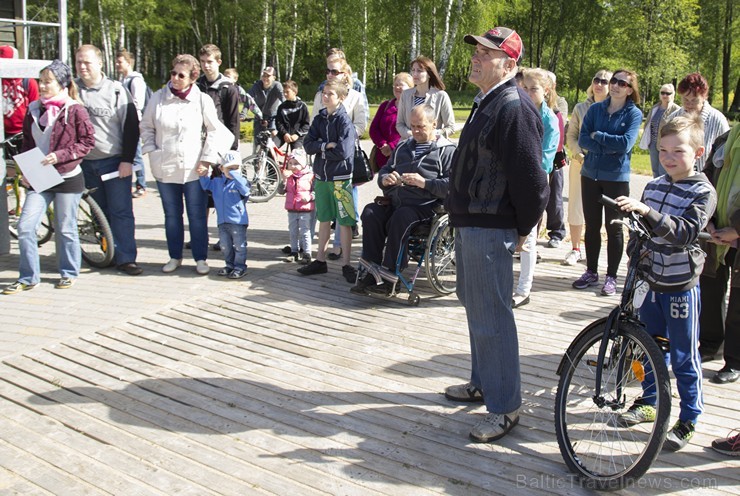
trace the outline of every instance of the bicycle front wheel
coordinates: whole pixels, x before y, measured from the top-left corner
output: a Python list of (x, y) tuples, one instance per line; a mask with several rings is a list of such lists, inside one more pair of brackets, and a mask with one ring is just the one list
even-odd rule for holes
[(272, 158), (263, 154), (258, 153), (249, 156), (242, 161), (241, 172), (251, 185), (249, 201), (257, 203), (266, 202), (273, 198), (277, 194), (282, 178), (279, 168)]
[(77, 214), (78, 231), (82, 257), (91, 267), (102, 268), (108, 267), (114, 260), (114, 247), (112, 231), (102, 210), (92, 197), (85, 194), (80, 202)]
[[(599, 397), (595, 395), (596, 372), (600, 347), (607, 322), (603, 321), (581, 336), (564, 358), (555, 403), (555, 423), (557, 438), (561, 453), (568, 467), (581, 478), (586, 486), (601, 489), (612, 490), (621, 488), (645, 474), (659, 453), (668, 429), (671, 404), (669, 375), (662, 353), (652, 337), (639, 327), (628, 322), (620, 322), (619, 334), (609, 340), (602, 369), (602, 384)], [(638, 399), (644, 397), (642, 384), (655, 383), (655, 393), (651, 399), (655, 401), (656, 419), (654, 423), (644, 423), (629, 427), (620, 427), (616, 419)]]

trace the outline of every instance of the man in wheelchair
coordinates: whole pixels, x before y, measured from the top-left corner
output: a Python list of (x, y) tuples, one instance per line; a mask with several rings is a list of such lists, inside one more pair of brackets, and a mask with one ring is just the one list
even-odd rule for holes
[[(435, 134), (436, 123), (433, 108), (421, 104), (413, 109), (410, 121), (413, 136), (399, 145), (388, 163), (379, 171), (377, 181), (384, 194), (365, 207), (361, 215), (363, 230), (362, 258), (366, 264), (376, 264), (395, 274), (399, 256), (410, 233), (416, 225), (434, 217), (434, 208), (441, 205), (448, 192), (450, 167), (456, 146), (446, 138)], [(394, 290), (392, 283), (388, 281), (378, 284), (373, 274), (367, 273), (350, 291), (357, 294), (377, 293), (390, 295)], [(398, 270), (403, 270), (408, 263), (408, 254), (404, 251)]]

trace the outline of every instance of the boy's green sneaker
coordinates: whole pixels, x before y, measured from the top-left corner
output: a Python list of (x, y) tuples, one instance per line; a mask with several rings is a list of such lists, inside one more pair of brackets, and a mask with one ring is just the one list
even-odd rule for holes
[(620, 427), (630, 427), (641, 423), (654, 422), (656, 418), (656, 410), (654, 406), (645, 404), (638, 400), (629, 408), (628, 411), (618, 416), (616, 424)]
[(685, 447), (693, 436), (695, 431), (695, 426), (693, 422), (689, 421), (683, 422), (678, 420), (668, 434), (664, 443), (663, 448), (672, 451), (677, 451)]
[(3, 289), (2, 294), (10, 295), (34, 289), (36, 285), (34, 284), (27, 284), (17, 281)]

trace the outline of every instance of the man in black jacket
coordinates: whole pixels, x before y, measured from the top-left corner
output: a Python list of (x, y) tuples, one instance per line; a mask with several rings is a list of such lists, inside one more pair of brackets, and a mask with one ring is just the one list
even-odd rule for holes
[(200, 90), (210, 96), (214, 102), (219, 120), (233, 133), (234, 139), (231, 149), (238, 150), (240, 134), (239, 99), (238, 89), (234, 82), (218, 71), (222, 61), (220, 48), (212, 44), (206, 44), (199, 50), (199, 58), (203, 72), (196, 82)]
[(273, 136), (277, 134), (275, 123), (275, 118), (278, 107), (284, 100), (283, 88), (280, 82), (276, 81), (275, 68), (268, 66), (263, 69), (260, 80), (255, 82), (248, 92), (254, 99), (262, 114), (262, 120), (254, 123), (254, 143), (256, 148), (257, 142), (257, 137), (260, 132), (266, 130), (270, 130)]
[(512, 256), (541, 217), (548, 199), (547, 175), (541, 167), (543, 126), (538, 110), (514, 80), (523, 50), (521, 38), (511, 28), (497, 27), (480, 36), (465, 35), (465, 42), (475, 46), (469, 80), (480, 89), (461, 135), (453, 162), (446, 207), (455, 230), (457, 294), (466, 311), (471, 345), (471, 382), (448, 387), (444, 395), (452, 401), (484, 402), (489, 413), (469, 432), (475, 442), (490, 442), (505, 436), (518, 422), (521, 403), (521, 387), (517, 330), (512, 309), (513, 277)]

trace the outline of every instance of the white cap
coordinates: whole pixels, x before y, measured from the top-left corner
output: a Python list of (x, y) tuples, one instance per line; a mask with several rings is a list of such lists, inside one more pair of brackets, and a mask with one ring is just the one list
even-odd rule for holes
[(236, 150), (230, 150), (222, 156), (221, 166), (226, 166), (241, 165), (241, 158), (240, 153)]

